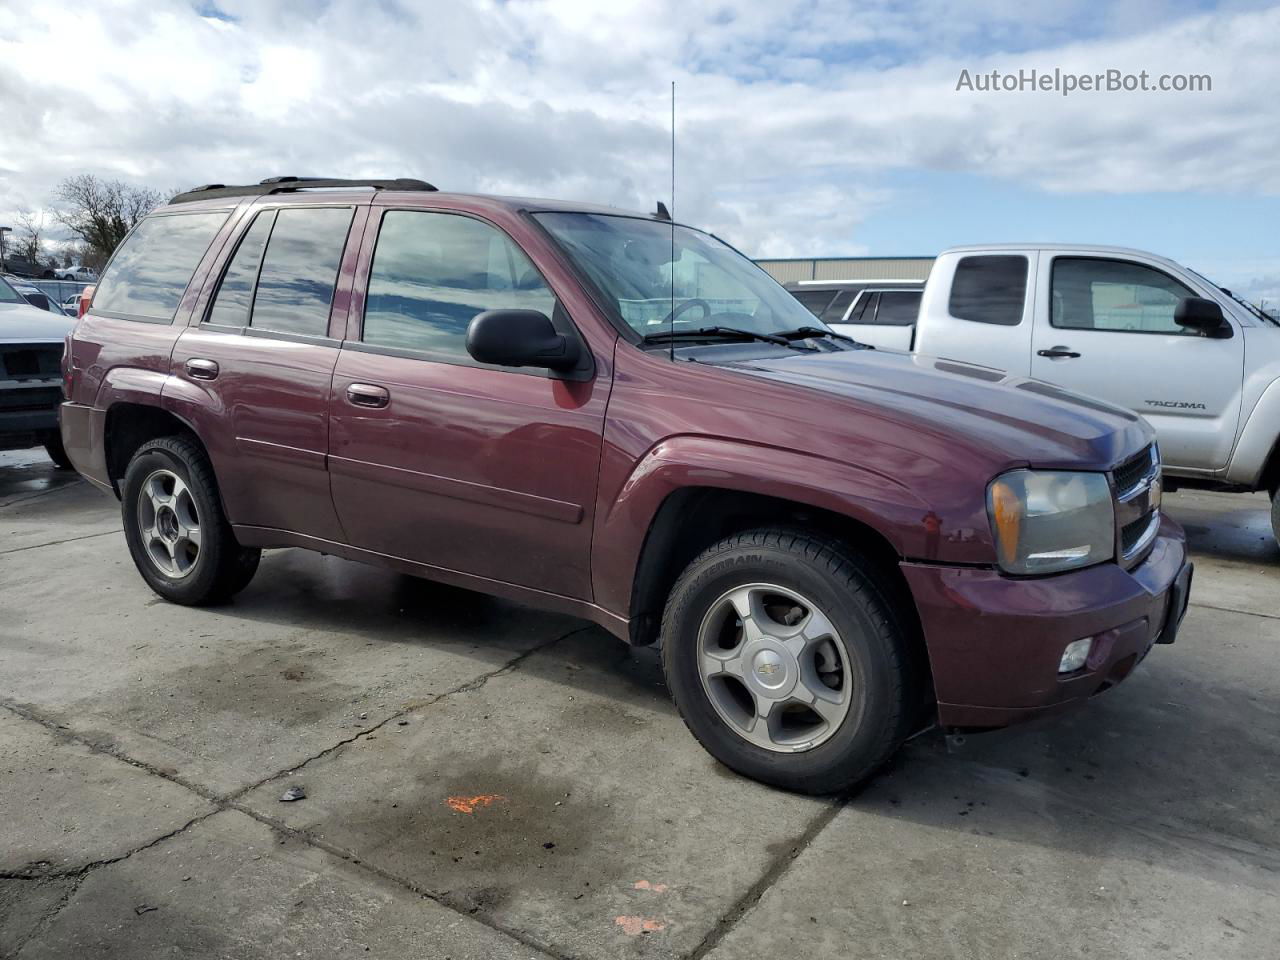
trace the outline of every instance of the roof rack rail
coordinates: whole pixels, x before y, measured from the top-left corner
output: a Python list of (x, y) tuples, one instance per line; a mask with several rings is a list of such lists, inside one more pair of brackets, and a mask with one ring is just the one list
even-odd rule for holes
[(382, 179), (338, 179), (311, 177), (280, 176), (264, 179), (259, 184), (243, 185), (206, 184), (176, 195), (168, 203), (173, 204), (201, 200), (251, 196), (262, 196), (305, 189), (339, 187), (367, 187), (377, 190), (418, 191), (437, 191), (436, 187), (422, 180), (406, 178)]

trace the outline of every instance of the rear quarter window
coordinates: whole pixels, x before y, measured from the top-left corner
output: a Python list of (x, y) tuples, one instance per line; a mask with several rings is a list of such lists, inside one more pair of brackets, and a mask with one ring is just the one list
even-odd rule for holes
[(153, 215), (137, 226), (116, 253), (94, 294), (93, 307), (95, 313), (152, 322), (171, 322), (194, 272), (216, 234), (229, 215), (228, 211)]
[(1028, 258), (1018, 255), (979, 255), (963, 257), (957, 265), (952, 283), (948, 311), (954, 317), (975, 322), (999, 325), (1015, 326), (1021, 323), (1025, 298), (1028, 268)]

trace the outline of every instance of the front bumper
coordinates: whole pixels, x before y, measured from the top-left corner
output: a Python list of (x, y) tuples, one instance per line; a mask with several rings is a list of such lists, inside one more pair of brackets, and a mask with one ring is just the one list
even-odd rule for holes
[(24, 448), (37, 445), (58, 431), (58, 409), (62, 398), (60, 381), (28, 380), (0, 380), (0, 449)]
[[(955, 568), (913, 563), (901, 564), (919, 611), (933, 675), (940, 726), (972, 729), (1000, 727), (1066, 709), (1123, 681), (1157, 641), (1172, 642), (1186, 607), (1192, 571), (1181, 526), (1164, 517), (1150, 555), (1131, 571), (1113, 563), (1049, 577), (1017, 579), (989, 569)], [(1096, 638), (1085, 667), (1068, 675), (1056, 672), (1066, 644), (1090, 636)]]

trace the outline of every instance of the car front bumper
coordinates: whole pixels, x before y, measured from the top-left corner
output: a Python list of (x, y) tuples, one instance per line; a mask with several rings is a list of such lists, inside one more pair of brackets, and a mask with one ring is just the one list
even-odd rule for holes
[(62, 398), (60, 380), (0, 380), (0, 449), (14, 449), (37, 445), (58, 431), (58, 409)]
[[(1173, 642), (1186, 607), (1193, 572), (1181, 527), (1164, 517), (1149, 557), (1130, 571), (1112, 562), (1075, 572), (1040, 578), (1012, 578), (990, 569), (958, 568), (915, 563), (901, 564), (919, 611), (933, 676), (940, 725), (947, 728), (979, 729), (1001, 727), (1069, 708), (1123, 681), (1156, 642)], [(1057, 673), (1065, 646), (1086, 637), (1096, 638), (1084, 668), (1069, 674)]]

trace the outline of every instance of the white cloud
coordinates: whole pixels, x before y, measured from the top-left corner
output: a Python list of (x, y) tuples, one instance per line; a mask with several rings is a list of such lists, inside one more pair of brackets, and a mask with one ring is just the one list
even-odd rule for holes
[[(1280, 77), (1270, 40), (1280, 31), (1280, 9), (1232, 8), (1214, 15), (1188, 16), (1182, 3), (1151, 0), (1098, 16), (1094, 3), (1028, 4), (1019, 0), (927, 0), (908, 6), (878, 0), (858, 6), (802, 0), (725, 5), (717, 0), (593, 3), (576, 0), (467, 0), (433, 3), (221, 3), (232, 22), (207, 16), (175, 0), (120, 0), (88, 6), (46, 1), (0, 28), (0, 208), (42, 207), (61, 177), (87, 171), (164, 187), (253, 180), (278, 173), (421, 176), (445, 188), (571, 197), (649, 210), (668, 191), (668, 91), (671, 78), (679, 83), (678, 211), (681, 218), (707, 225), (752, 254), (795, 255), (857, 251), (859, 222), (894, 202), (883, 175), (899, 169), (975, 172), (1057, 191), (1280, 191), (1280, 131), (1267, 108)], [(1212, 74), (1212, 94), (983, 94), (954, 92), (960, 69), (1014, 71), (1022, 66), (1089, 73), (1109, 68)]]

